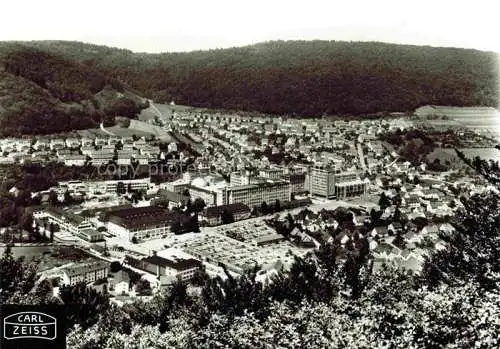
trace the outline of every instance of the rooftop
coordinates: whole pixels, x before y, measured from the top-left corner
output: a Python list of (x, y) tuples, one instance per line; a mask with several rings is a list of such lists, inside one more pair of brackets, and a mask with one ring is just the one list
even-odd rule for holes
[(198, 260), (193, 258), (182, 259), (180, 258), (174, 259), (168, 259), (161, 257), (157, 255), (153, 255), (142, 259), (144, 261), (162, 267), (173, 269), (180, 271), (200, 267), (202, 263)]
[(160, 223), (166, 223), (172, 220), (175, 213), (170, 212), (162, 208), (154, 206), (147, 206), (143, 207), (135, 207), (116, 210), (108, 212), (109, 220), (119, 220), (119, 224), (120, 224), (128, 228), (134, 228), (151, 226)]
[(246, 205), (242, 203), (234, 203), (232, 204), (209, 207), (204, 210), (204, 215), (208, 217), (217, 217), (221, 215), (224, 211), (225, 210), (234, 214), (237, 213), (241, 213), (250, 212), (250, 208)]

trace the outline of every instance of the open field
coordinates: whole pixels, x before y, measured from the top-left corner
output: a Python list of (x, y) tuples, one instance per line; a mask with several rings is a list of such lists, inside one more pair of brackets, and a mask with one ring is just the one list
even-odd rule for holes
[(488, 160), (500, 161), (500, 150), (499, 150), (495, 148), (460, 148), (462, 149), (458, 149), (463, 152), (465, 156), (469, 158), (473, 158), (477, 156), (479, 156), (481, 159)]
[(454, 115), (452, 118), (463, 126), (481, 133), (482, 135), (489, 136), (494, 138), (500, 142), (500, 113), (495, 114), (481, 115), (470, 116), (468, 115)]
[(433, 152), (429, 153), (426, 157), (428, 162), (431, 163), (438, 159), (442, 165), (448, 166), (446, 167), (455, 169), (466, 168), (467, 166), (457, 155), (455, 150), (451, 148), (436, 148)]
[[(152, 134), (141, 130), (128, 128), (124, 128), (119, 126), (113, 126), (111, 127), (106, 127), (106, 130), (113, 134), (117, 136), (131, 136), (135, 134), (138, 137), (147, 137)], [(78, 131), (78, 134), (83, 137), (87, 137), (91, 138), (96, 137), (105, 137), (110, 136), (102, 130), (98, 128), (94, 129), (90, 129), (82, 130)]]

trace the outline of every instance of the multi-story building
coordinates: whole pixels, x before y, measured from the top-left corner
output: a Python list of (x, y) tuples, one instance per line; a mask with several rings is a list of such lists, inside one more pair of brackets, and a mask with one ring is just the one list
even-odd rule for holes
[(158, 238), (165, 236), (170, 232), (170, 224), (174, 218), (175, 214), (159, 207), (151, 206), (146, 207), (141, 207), (120, 209), (108, 212), (107, 217), (108, 221), (107, 226), (109, 232), (118, 236), (131, 240), (135, 238), (139, 240)]
[(341, 199), (349, 197), (358, 196), (366, 194), (367, 186), (367, 182), (360, 179), (355, 179), (355, 180), (337, 183), (335, 185), (335, 191), (337, 199)]
[(315, 165), (310, 170), (310, 176), (309, 180), (310, 184), (310, 190), (309, 190), (312, 195), (316, 195), (328, 198), (333, 198), (335, 195), (335, 175), (336, 171), (334, 167), (327, 165)]
[(283, 177), (286, 173), (286, 172), (285, 168), (279, 168), (273, 167), (275, 168), (271, 168), (261, 169), (259, 171), (259, 176), (263, 178), (272, 179), (278, 179)]
[(367, 181), (361, 180), (355, 172), (344, 172), (340, 173), (335, 173), (335, 196), (340, 199), (348, 197), (363, 195), (366, 193), (367, 185)]
[(230, 175), (230, 185), (233, 186), (247, 185), (250, 184), (250, 176), (249, 172), (245, 171), (235, 171), (237, 172), (232, 172)]
[(110, 181), (106, 181), (102, 182), (106, 185), (106, 192), (116, 192), (118, 186), (120, 182), (124, 185), (126, 190), (130, 189), (134, 191), (147, 191), (152, 186), (149, 176), (148, 178), (140, 179), (120, 180)]
[(202, 264), (199, 260), (192, 258), (182, 258), (170, 256), (158, 256), (155, 251), (153, 255), (141, 259), (127, 256), (126, 262), (138, 269), (143, 270), (155, 275), (160, 279), (167, 277), (173, 281), (178, 280), (185, 282), (189, 282), (195, 274), (201, 268)]
[[(199, 199), (203, 200), (207, 206), (216, 206), (219, 201), (223, 201), (220, 198), (221, 192), (216, 191), (211, 188), (199, 186), (190, 185), (187, 187), (190, 196), (192, 200)], [(217, 199), (219, 195), (219, 200)]]
[(203, 200), (207, 206), (217, 206), (222, 205), (226, 203), (226, 195), (225, 190), (227, 183), (223, 179), (217, 178), (213, 178), (210, 176), (203, 178), (201, 177), (195, 178), (187, 188), (192, 200), (199, 198)]
[(82, 232), (95, 229), (94, 227), (87, 218), (65, 211), (59, 209), (54, 207), (49, 207), (44, 210), (36, 211), (32, 214), (35, 218), (44, 219), (48, 219), (49, 223), (53, 223), (58, 225), (60, 230), (68, 232), (78, 237)]
[(75, 264), (67, 266), (61, 270), (62, 272), (62, 284), (70, 285), (74, 285), (80, 282), (90, 283), (104, 278), (108, 276), (108, 263), (101, 261), (95, 261), (95, 262)]
[(182, 178), (171, 182), (161, 183), (160, 185), (160, 189), (165, 189), (172, 192), (181, 193), (186, 189), (189, 187), (190, 181), (188, 178)]
[(264, 202), (272, 205), (277, 200), (281, 201), (281, 202), (290, 200), (291, 192), (290, 182), (286, 181), (266, 181), (260, 183), (237, 186), (233, 186), (226, 188), (226, 199), (228, 204), (238, 203), (242, 203), (252, 208), (260, 205)]
[(120, 165), (130, 165), (131, 163), (131, 161), (132, 153), (128, 151), (118, 151), (117, 160), (117, 164)]
[(92, 160), (91, 161), (93, 166), (99, 166), (107, 164), (114, 159), (114, 152), (102, 151), (93, 151), (90, 156), (91, 156)]
[(286, 179), (290, 181), (291, 189), (291, 193), (302, 193), (309, 190), (306, 186), (306, 174), (304, 173), (293, 173), (289, 175)]
[(116, 146), (114, 145), (104, 144), (106, 145), (102, 145), (100, 149), (102, 150), (100, 151), (107, 152), (113, 152), (113, 154), (116, 148)]

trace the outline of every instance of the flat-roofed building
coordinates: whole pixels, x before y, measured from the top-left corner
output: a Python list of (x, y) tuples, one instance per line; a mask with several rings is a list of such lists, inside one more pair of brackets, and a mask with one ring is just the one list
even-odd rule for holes
[(95, 229), (81, 229), (74, 235), (88, 242), (96, 242), (104, 240), (104, 236), (102, 232), (100, 232)]
[(232, 172), (230, 175), (230, 185), (233, 186), (246, 185), (250, 184), (250, 173), (247, 171), (235, 171), (237, 172)]
[(368, 180), (361, 180), (356, 172), (343, 172), (335, 174), (335, 193), (336, 197), (340, 199), (349, 197), (358, 196), (366, 194)]
[(191, 183), (187, 188), (191, 197), (193, 201), (198, 198), (203, 200), (207, 206), (217, 206), (221, 205), (226, 204), (226, 194), (225, 190), (227, 183), (223, 179), (216, 177), (207, 176), (206, 178), (198, 177), (192, 180)]
[(263, 178), (272, 179), (278, 179), (283, 177), (286, 173), (286, 172), (285, 168), (278, 168), (274, 167), (272, 168), (260, 169), (259, 172), (259, 176)]
[(327, 165), (316, 165), (311, 168), (310, 173), (310, 190), (309, 190), (312, 195), (316, 195), (328, 198), (333, 198), (335, 195), (335, 175), (336, 171), (334, 167)]
[(160, 256), (155, 253), (151, 256), (145, 257), (141, 259), (127, 256), (126, 262), (138, 269), (143, 270), (155, 275), (159, 278), (170, 277), (172, 281), (179, 280), (184, 282), (188, 282), (192, 279), (196, 272), (201, 269), (202, 262), (193, 258), (182, 258), (174, 256)]
[(282, 202), (290, 200), (291, 192), (290, 182), (286, 181), (265, 181), (260, 183), (238, 186), (233, 186), (226, 188), (227, 204), (242, 203), (252, 208), (254, 207), (258, 207), (264, 202), (272, 204), (277, 200)]
[(117, 152), (117, 164), (120, 165), (130, 165), (131, 163), (132, 153), (133, 152), (120, 150), (120, 151)]
[(360, 196), (366, 194), (367, 184), (365, 181), (358, 179), (356, 180), (338, 183), (335, 184), (335, 189), (337, 199), (341, 199), (356, 196)]
[(103, 151), (114, 152), (116, 150), (116, 146), (115, 145), (111, 145), (105, 144), (100, 147), (100, 149)]
[(193, 201), (196, 199), (200, 199), (204, 201), (207, 206), (216, 206), (218, 202), (218, 192), (208, 188), (201, 187), (190, 185), (187, 187), (190, 196)]
[(290, 181), (291, 189), (291, 193), (302, 193), (309, 190), (306, 187), (306, 173), (291, 173), (285, 178)]
[(149, 156), (140, 154), (137, 154), (133, 155), (134, 160), (140, 165), (147, 165), (149, 162)]
[(132, 240), (134, 237), (139, 240), (143, 240), (156, 238), (160, 238), (167, 235), (170, 231), (170, 224), (175, 217), (176, 213), (154, 206), (142, 207), (128, 208), (111, 211), (107, 213), (107, 227), (109, 232), (118, 236)]
[(186, 189), (187, 189), (190, 183), (189, 179), (186, 179), (182, 178), (171, 182), (162, 183), (159, 185), (161, 189), (165, 189), (169, 191), (180, 193), (181, 193)]
[(76, 236), (83, 231), (88, 230), (92, 230), (95, 228), (92, 224), (87, 218), (70, 212), (64, 211), (58, 208), (54, 207), (47, 207), (46, 209), (34, 212), (33, 215), (35, 218), (44, 219), (48, 219), (49, 223), (53, 223), (58, 225), (61, 231), (66, 231)]

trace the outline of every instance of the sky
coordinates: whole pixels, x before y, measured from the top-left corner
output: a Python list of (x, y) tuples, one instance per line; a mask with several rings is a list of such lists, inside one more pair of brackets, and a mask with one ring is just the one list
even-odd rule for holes
[(10, 0), (0, 5), (0, 40), (73, 40), (124, 48), (139, 52), (163, 52), (186, 51), (241, 46), (271, 40), (310, 40), (314, 39), (356, 41), (377, 41), (408, 44), (470, 48), (500, 52), (500, 39), (494, 35), (499, 32), (498, 16), (499, 0), (410, 0), (341, 0), (308, 0), (304, 1), (250, 0), (139, 0), (134, 1), (124, 0)]

